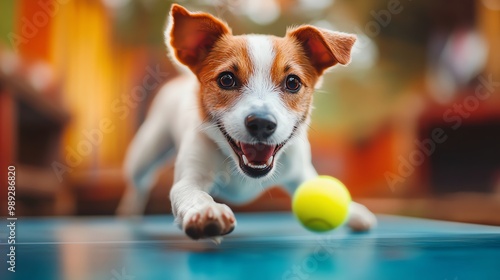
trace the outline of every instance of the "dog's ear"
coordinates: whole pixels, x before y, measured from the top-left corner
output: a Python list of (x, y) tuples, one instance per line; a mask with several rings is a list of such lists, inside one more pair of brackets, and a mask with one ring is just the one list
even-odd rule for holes
[(169, 22), (165, 34), (166, 43), (171, 49), (173, 56), (181, 63), (187, 66), (193, 71), (196, 67), (207, 55), (210, 50), (218, 39), (227, 34), (231, 34), (231, 30), (224, 22), (209, 14), (196, 12), (192, 13), (183, 7), (177, 4), (173, 4), (171, 8)]
[(350, 62), (351, 50), (356, 40), (356, 36), (354, 35), (340, 32), (335, 32), (308, 25), (304, 25), (291, 29), (287, 30), (287, 37), (295, 38), (303, 47), (307, 55), (320, 75), (324, 70), (338, 63), (345, 65)]

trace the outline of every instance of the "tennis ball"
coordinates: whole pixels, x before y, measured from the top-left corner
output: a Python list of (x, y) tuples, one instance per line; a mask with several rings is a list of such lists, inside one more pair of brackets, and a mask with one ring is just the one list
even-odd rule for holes
[(351, 200), (350, 194), (344, 184), (337, 179), (329, 176), (318, 176), (317, 178), (309, 180), (301, 184), (295, 192), (292, 201), (292, 210), (294, 214), (304, 227), (315, 232), (323, 232), (331, 230), (341, 225), (346, 221)]

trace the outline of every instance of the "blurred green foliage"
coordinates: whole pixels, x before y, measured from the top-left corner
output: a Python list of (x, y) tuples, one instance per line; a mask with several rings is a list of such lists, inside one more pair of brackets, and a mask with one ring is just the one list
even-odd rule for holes
[(12, 46), (9, 38), (9, 34), (13, 31), (14, 27), (15, 5), (15, 0), (1, 0), (0, 3), (0, 40), (2, 44), (12, 48)]

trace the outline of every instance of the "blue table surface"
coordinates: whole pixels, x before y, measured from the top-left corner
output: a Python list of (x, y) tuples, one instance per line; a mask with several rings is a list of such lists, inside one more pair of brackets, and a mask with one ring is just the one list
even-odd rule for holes
[(237, 214), (238, 225), (234, 232), (217, 245), (208, 240), (194, 241), (188, 239), (175, 227), (171, 216), (149, 216), (136, 220), (110, 217), (66, 218), (18, 218), (16, 230), (16, 273), (8, 272), (7, 255), (10, 244), (6, 245), (7, 227), (3, 225), (0, 230), (0, 279), (132, 280), (167, 279), (372, 279), (438, 279), (442, 280), (483, 279), (500, 279), (500, 227), (495, 227), (380, 215), (378, 227), (369, 233), (351, 233), (345, 226), (325, 234), (311, 233), (301, 227), (290, 213), (263, 213), (257, 214)]

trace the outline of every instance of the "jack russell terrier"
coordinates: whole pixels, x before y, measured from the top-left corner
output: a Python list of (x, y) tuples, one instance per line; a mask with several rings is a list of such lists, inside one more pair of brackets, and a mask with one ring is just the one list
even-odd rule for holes
[[(291, 195), (301, 183), (318, 175), (311, 162), (310, 146), (306, 136), (311, 114), (313, 95), (325, 70), (337, 64), (345, 65), (349, 63), (351, 50), (356, 39), (354, 35), (326, 30), (308, 25), (304, 25), (288, 29), (284, 37), (265, 35), (233, 35), (231, 30), (225, 22), (207, 13), (191, 12), (175, 3), (171, 9), (165, 36), (173, 61), (189, 71), (166, 84), (156, 96), (146, 120), (131, 143), (126, 157), (124, 169), (129, 185), (118, 209), (120, 214), (140, 214), (144, 207), (158, 170), (175, 151), (177, 155), (175, 162), (174, 183), (170, 193), (173, 214), (179, 226), (191, 239), (210, 238), (216, 240), (232, 231), (237, 223), (232, 211), (227, 205), (215, 202), (211, 195), (233, 204), (244, 204), (254, 199), (270, 186), (282, 185)], [(348, 224), (355, 231), (368, 230), (377, 224), (375, 216), (363, 205), (351, 202)]]

